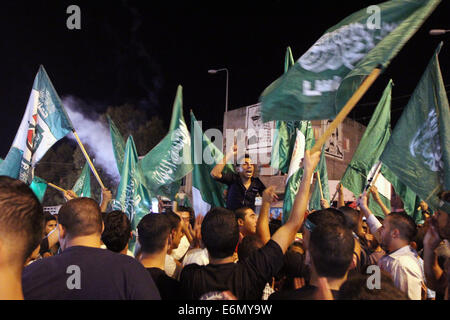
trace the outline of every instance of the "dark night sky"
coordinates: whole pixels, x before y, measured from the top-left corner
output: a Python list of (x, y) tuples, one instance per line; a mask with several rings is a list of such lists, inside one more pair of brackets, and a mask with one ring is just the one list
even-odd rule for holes
[[(165, 1), (160, 4), (149, 1), (7, 1), (0, 3), (1, 57), (0, 87), (1, 137), (0, 156), (5, 156), (13, 140), (23, 115), (34, 78), (40, 64), (43, 64), (60, 96), (74, 95), (96, 111), (101, 112), (108, 106), (132, 102), (148, 111), (148, 115), (159, 115), (168, 123), (177, 85), (183, 85), (185, 117), (191, 107), (198, 119), (204, 121), (204, 128), (221, 127), (225, 101), (225, 73), (209, 75), (207, 69), (227, 67), (230, 71), (229, 108), (233, 109), (256, 103), (261, 92), (282, 73), (286, 47), (291, 46), (296, 61), (326, 30), (350, 14), (379, 1), (307, 1), (275, 1), (251, 2), (245, 5), (211, 1), (204, 4)], [(450, 86), (450, 49), (448, 45), (449, 36), (431, 37), (427, 32), (433, 28), (450, 29), (449, 19), (450, 7), (448, 0), (444, 0), (391, 63), (389, 67), (376, 82), (350, 116), (367, 124), (375, 105), (366, 104), (378, 100), (389, 78), (394, 78), (392, 116), (394, 124), (408, 100), (406, 96), (412, 92), (440, 40), (444, 40), (440, 61), (445, 84)], [(68, 15), (65, 8), (75, 3), (81, 7), (81, 30), (68, 30), (65, 25)]]

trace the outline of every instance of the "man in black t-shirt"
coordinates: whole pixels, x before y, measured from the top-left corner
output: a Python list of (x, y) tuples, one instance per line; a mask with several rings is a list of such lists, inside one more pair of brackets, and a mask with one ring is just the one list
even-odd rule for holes
[(248, 207), (255, 211), (255, 199), (258, 194), (262, 195), (262, 193), (266, 188), (259, 178), (254, 177), (255, 171), (255, 166), (248, 154), (244, 156), (243, 161), (237, 168), (238, 173), (228, 172), (222, 172), (228, 162), (233, 158), (237, 152), (237, 146), (234, 146), (233, 152), (228, 153), (223, 159), (223, 161), (215, 166), (211, 172), (211, 176), (217, 181), (227, 185), (228, 186), (226, 204), (226, 209), (235, 210), (244, 207)]
[(354, 258), (355, 241), (352, 234), (352, 231), (345, 226), (343, 215), (339, 210), (329, 208), (312, 213), (305, 221), (305, 228), (308, 232), (304, 236), (304, 243), (310, 260), (309, 264), (311, 273), (311, 277), (308, 284), (296, 290), (280, 291), (272, 294), (268, 300), (315, 300), (320, 281), (325, 277), (332, 295), (336, 300), (341, 285), (346, 281), (349, 270), (355, 267), (356, 261)]
[[(305, 167), (302, 179), (289, 220), (275, 232), (269, 241), (261, 248), (252, 253), (246, 258), (234, 263), (233, 254), (239, 239), (239, 230), (237, 221), (233, 212), (224, 208), (214, 208), (207, 213), (203, 221), (201, 229), (202, 239), (210, 255), (210, 264), (203, 266), (193, 264), (185, 266), (181, 274), (181, 282), (183, 290), (188, 299), (198, 299), (208, 293), (216, 291), (229, 291), (240, 300), (261, 300), (263, 290), (266, 284), (279, 271), (283, 264), (283, 256), (290, 244), (294, 241), (296, 232), (301, 226), (307, 205), (311, 178), (320, 156), (320, 151), (310, 155), (307, 149), (304, 161)], [(266, 193), (263, 197), (263, 206), (267, 206), (267, 200), (276, 196), (273, 191), (269, 197)], [(265, 193), (271, 192), (270, 187)]]
[(167, 215), (163, 214), (150, 213), (143, 217), (137, 226), (138, 236), (138, 241), (141, 247), (140, 262), (147, 270), (155, 282), (160, 292), (162, 300), (179, 300), (184, 298), (181, 293), (181, 287), (178, 281), (168, 276), (164, 271), (166, 255), (170, 246), (170, 235), (172, 228), (171, 224)]
[(25, 268), (22, 274), (23, 291), (25, 299), (39, 300), (160, 300), (160, 295), (151, 277), (142, 265), (131, 257), (106, 250), (100, 248), (103, 225), (99, 205), (91, 198), (76, 198), (65, 203), (60, 209), (58, 222), (59, 238), (62, 254), (36, 261)]

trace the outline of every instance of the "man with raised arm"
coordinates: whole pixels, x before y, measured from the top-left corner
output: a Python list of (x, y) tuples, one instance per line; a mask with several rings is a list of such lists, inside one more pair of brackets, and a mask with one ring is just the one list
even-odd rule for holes
[(211, 172), (212, 177), (219, 182), (228, 185), (226, 204), (226, 208), (230, 210), (235, 210), (244, 207), (251, 208), (254, 212), (255, 208), (255, 199), (257, 194), (263, 195), (262, 194), (266, 187), (259, 178), (254, 177), (255, 171), (255, 166), (248, 154), (245, 155), (241, 164), (238, 164), (237, 171), (238, 173), (227, 172), (227, 173), (222, 172), (228, 162), (234, 162), (234, 158), (237, 153), (237, 146), (235, 145), (232, 151), (227, 154), (223, 159), (222, 162), (216, 165)]
[[(265, 245), (244, 259), (234, 263), (233, 254), (239, 239), (239, 228), (234, 212), (224, 208), (214, 208), (207, 213), (203, 221), (201, 229), (203, 242), (208, 250), (210, 257), (210, 264), (203, 266), (193, 264), (185, 266), (181, 274), (181, 283), (184, 291), (188, 298), (194, 300), (226, 291), (231, 291), (238, 299), (249, 300), (257, 300), (261, 298), (264, 287), (277, 273), (283, 265), (283, 256), (292, 242), (303, 221), (307, 205), (311, 178), (320, 157), (320, 151), (310, 155), (310, 151), (306, 151), (304, 161), (304, 174), (288, 221), (275, 232)], [(263, 207), (268, 204), (264, 203), (275, 199), (266, 194), (263, 197)], [(269, 188), (265, 193), (271, 192)]]
[(379, 267), (390, 274), (396, 286), (401, 290), (407, 294), (410, 299), (415, 300), (421, 300), (424, 294), (425, 284), (425, 280), (423, 262), (414, 249), (409, 244), (414, 238), (417, 232), (416, 225), (413, 219), (404, 212), (393, 212), (387, 215), (381, 224), (375, 217), (369, 208), (367, 202), (367, 194), (366, 192), (358, 198), (358, 205), (365, 216), (368, 225), (372, 234), (374, 234), (379, 242), (381, 247), (386, 253), (378, 262)]

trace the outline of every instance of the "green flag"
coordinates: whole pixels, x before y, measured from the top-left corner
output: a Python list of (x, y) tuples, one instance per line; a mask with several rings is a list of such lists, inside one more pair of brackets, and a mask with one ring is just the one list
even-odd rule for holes
[(109, 121), (111, 140), (112, 140), (113, 152), (115, 157), (118, 170), (118, 171), (120, 175), (123, 165), (126, 144), (119, 130), (111, 118), (107, 115), (108, 123)]
[(427, 67), (402, 114), (386, 147), (380, 158), (385, 165), (397, 176), (400, 181), (406, 185), (430, 206), (434, 210), (442, 209), (443, 211), (450, 212), (450, 203), (439, 200), (439, 193), (450, 190), (450, 116), (449, 105), (439, 65), (438, 54), (442, 46), (442, 42), (438, 47)]
[[(356, 198), (362, 193), (370, 178), (374, 176), (374, 171), (379, 162), (379, 158), (389, 140), (391, 128), (390, 127), (390, 115), (392, 88), (393, 84), (391, 79), (384, 91), (380, 100), (362, 137), (358, 146), (341, 180), (342, 185), (352, 192)], [(369, 207), (376, 216), (384, 217), (384, 214), (380, 207), (373, 201), (369, 201)], [(380, 191), (380, 197), (385, 205), (390, 209), (390, 200)], [(382, 182), (382, 178), (377, 179), (378, 184)]]
[[(276, 121), (276, 129), (274, 135), (273, 145), (271, 155), (271, 167), (277, 169), (286, 174), (289, 170), (289, 165), (295, 143), (296, 135), (296, 129), (300, 127), (300, 121)], [(294, 61), (290, 47), (288, 47), (286, 52), (284, 68), (285, 74), (293, 64), (294, 66)]]
[[(201, 124), (196, 119), (191, 110), (191, 151), (193, 167), (192, 176), (192, 191), (194, 210), (196, 214), (205, 215), (211, 208), (218, 207), (225, 207), (224, 192), (227, 189), (225, 185), (216, 181), (211, 177), (210, 173), (217, 163), (223, 160), (223, 154), (210, 140), (202, 131)], [(232, 165), (227, 163), (225, 170), (233, 171)]]
[(381, 167), (381, 172), (384, 177), (389, 181), (394, 189), (396, 194), (399, 196), (403, 203), (403, 207), (404, 211), (414, 219), (416, 223), (422, 222), (423, 218), (422, 213), (417, 209), (420, 202), (420, 198), (408, 187), (400, 181), (396, 175), (383, 164)]
[(86, 162), (80, 176), (75, 183), (72, 189), (77, 195), (79, 197), (86, 197), (90, 198), (91, 196), (90, 174), (90, 168), (88, 162)]
[[(141, 182), (142, 180), (142, 173), (138, 164), (138, 156), (132, 135), (127, 139), (121, 177), (116, 196), (112, 203), (113, 210), (120, 210), (127, 214), (128, 218), (130, 219), (132, 230), (136, 230), (138, 224), (142, 217), (150, 212), (152, 205), (150, 194)], [(133, 251), (135, 243), (134, 238), (129, 246), (131, 251)]]
[(143, 157), (139, 162), (144, 175), (144, 182), (147, 188), (155, 195), (165, 196), (172, 200), (180, 187), (182, 178), (192, 171), (193, 167), (191, 160), (191, 139), (183, 115), (182, 87), (178, 86), (176, 97), (173, 107), (169, 133), (164, 137), (162, 141)]
[(369, 74), (380, 64), (385, 68), (438, 5), (441, 0), (391, 0), (357, 11), (326, 31), (324, 35), (297, 61), (293, 67), (264, 90), (260, 99), (262, 103), (261, 112), (264, 123), (271, 120), (302, 120), (331, 119), (335, 117), (359, 86), (365, 77)]
[(290, 163), (288, 175), (285, 188), (285, 193), (283, 207), (282, 223), (285, 223), (289, 218), (295, 199), (295, 197), (298, 191), (303, 173), (303, 168), (300, 167), (301, 161), (304, 158), (305, 150), (310, 150), (313, 146), (315, 142), (314, 133), (311, 122), (309, 121), (301, 121), (300, 127), (297, 131), (295, 144)]
[[(323, 198), (329, 202), (330, 202), (329, 184), (328, 179), (327, 169), (324, 148), (326, 146), (323, 146), (321, 155), (320, 160), (315, 171), (320, 175), (320, 180), (323, 194)], [(319, 185), (318, 184), (318, 178), (316, 180), (313, 193), (312, 193), (309, 205), (309, 210), (320, 210), (321, 206), (320, 202), (322, 198)]]
[(64, 137), (73, 130), (72, 124), (53, 85), (48, 76), (43, 66), (41, 65), (34, 81), (26, 109), (23, 118), (12, 145), (5, 159), (0, 165), (0, 175), (5, 175), (15, 179), (19, 179), (29, 185), (32, 181), (34, 174), (34, 167), (45, 154), (56, 142)]
[(46, 181), (43, 179), (36, 176), (34, 176), (32, 181), (30, 185), (30, 187), (41, 203), (42, 203), (47, 187), (48, 186)]
[[(47, 187), (48, 186), (46, 181), (40, 177), (34, 176), (32, 181), (30, 185), (29, 186), (41, 203), (42, 203)], [(4, 161), (1, 157), (0, 159), (0, 164)]]

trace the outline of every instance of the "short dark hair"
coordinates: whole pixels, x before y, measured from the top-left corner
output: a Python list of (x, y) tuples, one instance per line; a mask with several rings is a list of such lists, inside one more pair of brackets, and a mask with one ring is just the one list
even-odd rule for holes
[(239, 240), (239, 227), (234, 212), (228, 209), (220, 207), (215, 207), (206, 214), (201, 227), (202, 239), (211, 257), (216, 258), (225, 258), (233, 255)]
[(59, 211), (59, 223), (66, 229), (68, 237), (71, 238), (82, 236), (91, 235), (96, 233), (101, 234), (102, 232), (102, 217), (100, 208), (96, 201), (90, 198), (84, 197), (80, 197), (70, 200), (62, 205)]
[(340, 211), (334, 208), (328, 208), (326, 209), (318, 210), (311, 213), (307, 216), (306, 220), (310, 221), (311, 222), (316, 226), (327, 224), (336, 224), (345, 225), (345, 219), (344, 214)]
[(309, 246), (310, 254), (316, 270), (317, 274), (322, 277), (341, 278), (345, 275), (352, 261), (355, 244), (352, 233), (349, 229), (342, 225), (330, 223), (332, 224), (321, 224), (315, 227), (314, 231), (311, 234)]
[(189, 222), (192, 227), (194, 227), (195, 221), (195, 213), (192, 207), (184, 206), (178, 206), (178, 211), (183, 212), (189, 212), (190, 217), (189, 218)]
[(234, 211), (235, 215), (236, 215), (236, 219), (240, 219), (245, 220), (246, 212), (248, 210), (254, 210), (249, 207), (245, 206), (240, 208), (239, 208)]
[(258, 236), (254, 235), (246, 235), (239, 244), (237, 254), (238, 252), (238, 258), (239, 260), (243, 260), (253, 253), (255, 251), (264, 246), (264, 244), (260, 238)]
[(404, 240), (410, 242), (414, 240), (417, 233), (417, 227), (415, 222), (412, 217), (411, 217), (404, 212), (393, 212), (388, 215), (390, 225), (394, 228), (399, 229), (400, 237)]
[(14, 251), (15, 257), (11, 260), (16, 260), (23, 265), (27, 259), (39, 244), (43, 236), (44, 230), (44, 214), (42, 206), (32, 190), (24, 183), (18, 180), (5, 176), (0, 176), (0, 236), (9, 242), (14, 243)]
[(168, 218), (171, 228), (171, 230), (176, 229), (177, 229), (181, 221), (181, 220), (180, 216), (175, 213), (170, 209), (166, 209), (165, 212), (161, 213), (164, 215)]
[(47, 223), (49, 221), (53, 220), (57, 221), (57, 218), (52, 214), (48, 212), (46, 212), (44, 213), (45, 217), (45, 223)]
[(138, 240), (141, 246), (142, 252), (151, 254), (153, 253), (160, 252), (164, 247), (169, 236), (171, 229), (171, 225), (169, 220), (165, 214), (151, 213), (144, 216), (140, 221), (137, 227), (138, 236)]
[(409, 300), (408, 296), (402, 291), (395, 286), (390, 276), (383, 271), (380, 271), (380, 289), (369, 289), (367, 285), (367, 280), (370, 275), (369, 274), (365, 275), (357, 273), (353, 274), (351, 278), (347, 279), (340, 287), (338, 295), (338, 300)]
[(110, 212), (105, 215), (103, 220), (104, 224), (104, 229), (102, 234), (101, 239), (105, 245), (108, 249), (114, 252), (121, 252), (126, 246), (131, 236), (131, 224), (129, 219), (127, 215), (123, 212), (119, 210), (115, 210)]
[(353, 208), (347, 206), (343, 206), (338, 208), (338, 210), (342, 212), (344, 216), (345, 221), (345, 225), (351, 230), (355, 232), (357, 232), (358, 220), (360, 215), (359, 211)]

